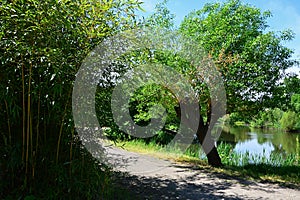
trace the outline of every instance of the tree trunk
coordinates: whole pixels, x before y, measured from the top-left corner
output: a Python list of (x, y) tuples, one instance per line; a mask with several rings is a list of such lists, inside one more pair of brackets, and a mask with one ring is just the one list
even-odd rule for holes
[(212, 138), (211, 134), (208, 129), (208, 123), (206, 124), (205, 125), (201, 116), (199, 123), (198, 131), (197, 132), (197, 136), (199, 140), (203, 150), (207, 157), (209, 165), (213, 166), (214, 167), (218, 167), (222, 166), (222, 164), (221, 159), (218, 153), (217, 149), (215, 145), (215, 141)]
[[(200, 142), (202, 148), (207, 157), (209, 165), (213, 166), (214, 167), (218, 167), (222, 166), (222, 163), (216, 147), (214, 143), (216, 142), (212, 139), (211, 133), (209, 129), (209, 124), (211, 121), (211, 113), (209, 108), (208, 115), (208, 119), (206, 123), (205, 124), (201, 115), (200, 117), (198, 126), (196, 129), (197, 130), (196, 134)], [(186, 121), (184, 121), (184, 124), (195, 130), (195, 128), (196, 127), (191, 127), (191, 123), (189, 123), (189, 119), (188, 121), (189, 116), (186, 116)], [(176, 113), (179, 118), (182, 114), (187, 114), (185, 113), (181, 113), (180, 107), (175, 107)], [(214, 123), (216, 122), (211, 122)]]
[(221, 159), (219, 155), (216, 147), (214, 146), (212, 150), (207, 154), (206, 155), (208, 159), (208, 162), (211, 166), (216, 167), (221, 167), (222, 165)]

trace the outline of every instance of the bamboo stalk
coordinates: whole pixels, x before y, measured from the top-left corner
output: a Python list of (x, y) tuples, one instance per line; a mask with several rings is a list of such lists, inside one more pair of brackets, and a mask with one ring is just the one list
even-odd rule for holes
[(70, 150), (70, 159), (69, 174), (71, 180), (72, 174), (72, 158), (73, 154), (72, 156), (73, 152), (73, 144), (74, 134), (74, 130), (72, 127), (71, 131), (71, 135)]
[[(8, 105), (6, 100), (4, 100), (7, 112), (7, 121), (8, 125), (7, 123), (8, 127), (8, 132), (9, 136), (8, 137), (8, 142), (10, 146), (12, 144), (12, 140), (11, 127), (9, 114), (9, 110)], [(6, 144), (4, 145), (7, 145), (7, 142), (5, 142)]]
[(44, 137), (43, 136), (44, 142), (45, 144), (47, 141), (47, 123), (46, 118), (46, 114), (44, 111), (43, 120), (44, 118), (43, 129), (44, 127), (43, 131), (43, 135)]
[(4, 142), (4, 146), (7, 146), (7, 138), (5, 134), (4, 133), (6, 132), (2, 132), (1, 134)]
[(25, 122), (26, 113), (25, 100), (25, 85), (24, 64), (22, 64), (22, 161), (24, 164), (25, 148), (25, 125), (26, 127)]
[(37, 162), (36, 161), (37, 154), (38, 152), (39, 136), (39, 130), (40, 116), (40, 112), (41, 96), (41, 90), (39, 90), (38, 102), (37, 113), (37, 117), (36, 132), (36, 136), (35, 151), (33, 153), (33, 163), (32, 176), (33, 180), (35, 176), (35, 167)]
[(35, 154), (34, 156), (35, 152), (33, 150), (33, 135), (32, 120), (32, 112), (30, 112), (30, 120), (29, 118), (30, 123), (29, 125), (30, 129), (29, 134), (30, 132), (30, 153), (32, 160), (32, 176), (34, 179), (34, 172), (35, 164), (34, 160), (35, 158)]
[(37, 117), (36, 132), (36, 141), (35, 152), (37, 155), (38, 149), (39, 133), (39, 130), (40, 126), (39, 128), (40, 120), (40, 112), (41, 96), (41, 90), (39, 90), (38, 102), (37, 109), (38, 109), (37, 112)]
[(297, 159), (299, 162), (300, 158), (300, 148), (299, 135), (296, 137), (296, 151)]
[(56, 161), (56, 163), (58, 163), (59, 153), (61, 140), (63, 128), (64, 123), (66, 115), (67, 115), (67, 109), (70, 97), (72, 90), (72, 88), (69, 93), (67, 99), (69, 100), (66, 103), (64, 110), (64, 111), (61, 124), (59, 134), (57, 145)]
[(32, 157), (33, 153), (33, 135), (32, 120), (32, 112), (30, 112), (29, 123), (30, 121), (29, 126), (30, 140), (30, 154)]
[(27, 114), (27, 124), (26, 141), (26, 156), (25, 173), (28, 174), (29, 156), (30, 135), (31, 128), (30, 124), (31, 112), (31, 84), (32, 68), (32, 64), (30, 66), (29, 73), (28, 88), (27, 102), (28, 101), (27, 107), (28, 105)]

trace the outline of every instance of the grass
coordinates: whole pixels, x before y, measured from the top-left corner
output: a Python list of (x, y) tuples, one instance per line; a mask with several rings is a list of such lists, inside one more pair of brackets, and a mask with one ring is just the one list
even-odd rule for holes
[(236, 126), (245, 126), (247, 124), (243, 121), (237, 121), (233, 124)]
[(278, 154), (272, 154), (269, 159), (263, 155), (252, 155), (248, 153), (243, 154), (234, 152), (233, 147), (229, 144), (221, 143), (218, 147), (218, 151), (224, 165), (222, 168), (214, 168), (210, 167), (199, 149), (198, 145), (192, 145), (183, 153), (176, 148), (172, 149), (167, 149), (152, 142), (152, 143), (147, 144), (141, 140), (133, 140), (135, 141), (117, 142), (116, 144), (129, 151), (139, 152), (137, 153), (152, 155), (159, 158), (168, 159), (178, 162), (195, 165), (200, 169), (215, 173), (221, 173), (229, 176), (233, 176), (250, 180), (255, 180), (265, 182), (271, 182), (280, 184), (291, 187), (300, 187), (300, 161), (296, 154), (285, 156), (285, 158)]
[(127, 142), (121, 141), (117, 142), (116, 145), (129, 151), (137, 152), (143, 154), (152, 155), (159, 158), (166, 158), (170, 159), (178, 157), (178, 156), (182, 155), (182, 151), (181, 153), (179, 149), (168, 149), (162, 146), (160, 146), (156, 144), (153, 142), (151, 142), (147, 144), (141, 140), (134, 140), (130, 141), (125, 141)]

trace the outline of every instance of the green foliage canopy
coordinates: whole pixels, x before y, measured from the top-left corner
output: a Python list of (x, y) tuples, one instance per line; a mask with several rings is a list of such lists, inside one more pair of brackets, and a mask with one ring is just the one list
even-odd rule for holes
[(239, 0), (230, 0), (224, 3), (210, 3), (205, 5), (203, 9), (191, 13), (185, 18), (180, 27), (181, 32), (186, 35), (192, 37), (203, 46), (213, 59), (221, 72), (226, 85), (228, 112), (240, 111), (245, 112), (256, 112), (262, 107), (268, 107), (271, 101), (272, 96), (276, 95), (276, 90), (283, 75), (284, 70), (296, 64), (291, 58), (293, 51), (283, 45), (283, 41), (290, 41), (294, 35), (289, 29), (278, 33), (268, 31), (267, 19), (272, 16), (269, 11), (263, 12), (259, 9), (243, 3)]

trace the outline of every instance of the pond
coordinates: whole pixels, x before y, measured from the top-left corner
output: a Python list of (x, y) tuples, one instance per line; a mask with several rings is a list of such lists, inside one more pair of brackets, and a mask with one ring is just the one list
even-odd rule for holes
[(219, 139), (217, 143), (224, 142), (229, 143), (233, 145), (235, 151), (239, 153), (244, 153), (248, 152), (249, 154), (262, 155), (269, 157), (273, 153), (285, 155), (293, 153), (300, 153), (300, 133), (288, 133), (281, 130), (275, 129), (254, 129), (247, 127), (223, 127), (223, 130)]

